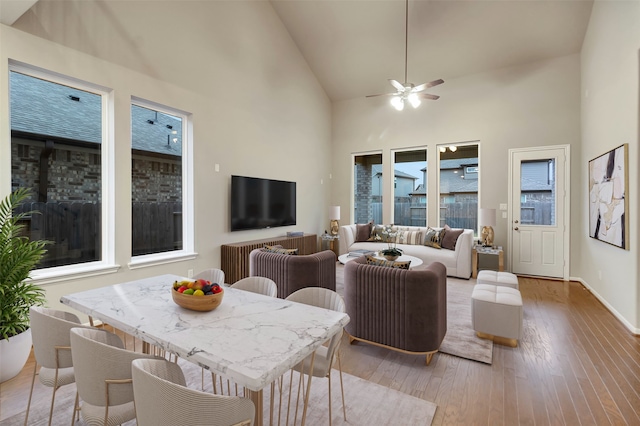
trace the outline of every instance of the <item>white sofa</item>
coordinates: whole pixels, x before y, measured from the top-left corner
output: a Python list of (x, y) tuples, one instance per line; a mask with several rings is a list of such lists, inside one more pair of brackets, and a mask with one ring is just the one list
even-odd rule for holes
[[(404, 254), (414, 256), (420, 258), (426, 266), (433, 262), (440, 262), (446, 266), (448, 276), (453, 276), (466, 279), (471, 278), (472, 266), (472, 251), (474, 234), (473, 230), (465, 229), (459, 237), (455, 245), (455, 250), (444, 249), (444, 248), (439, 249), (419, 244), (396, 244), (397, 248), (401, 249)], [(370, 241), (356, 242), (357, 228), (355, 224), (341, 226), (339, 230), (339, 250), (340, 254), (344, 254), (350, 251), (362, 249), (374, 251), (378, 251), (387, 248), (387, 243)], [(402, 229), (421, 231), (426, 231), (428, 227), (417, 227), (403, 226)]]

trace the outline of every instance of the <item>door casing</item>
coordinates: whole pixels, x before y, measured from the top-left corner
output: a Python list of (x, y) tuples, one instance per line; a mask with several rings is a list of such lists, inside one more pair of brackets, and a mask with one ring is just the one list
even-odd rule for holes
[[(563, 246), (563, 256), (564, 260), (563, 269), (563, 280), (568, 280), (570, 263), (569, 259), (570, 233), (570, 183), (570, 145), (563, 145), (536, 147), (509, 149), (508, 182), (508, 241), (509, 253), (507, 263), (509, 270), (512, 270), (513, 262), (513, 230), (514, 226), (513, 207), (513, 203), (517, 200), (513, 200), (513, 185), (519, 185), (521, 182), (514, 182), (514, 162), (513, 157), (515, 153), (532, 152), (539, 152), (541, 157), (545, 156), (544, 151), (561, 149), (564, 150), (565, 159), (564, 176), (564, 197), (558, 197), (558, 202), (563, 202), (564, 212), (563, 218), (564, 222), (564, 227), (562, 232)], [(563, 191), (559, 187), (558, 192)]]

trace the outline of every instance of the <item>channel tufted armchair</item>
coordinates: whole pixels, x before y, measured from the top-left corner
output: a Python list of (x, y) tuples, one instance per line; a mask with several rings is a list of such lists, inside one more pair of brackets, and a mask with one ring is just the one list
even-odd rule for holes
[(357, 340), (403, 352), (426, 355), (426, 363), (429, 364), (434, 353), (438, 351), (447, 331), (447, 304), (446, 267), (438, 262), (408, 270), (367, 264), (364, 256), (357, 259), (347, 262), (344, 269), (344, 297), (347, 313), (351, 319), (346, 328), (351, 343)]
[(333, 251), (327, 250), (308, 255), (291, 255), (269, 252), (257, 248), (250, 252), (250, 276), (259, 276), (266, 277), (274, 281), (278, 288), (277, 297), (283, 299), (301, 288), (310, 287), (321, 287), (336, 291), (336, 256)]

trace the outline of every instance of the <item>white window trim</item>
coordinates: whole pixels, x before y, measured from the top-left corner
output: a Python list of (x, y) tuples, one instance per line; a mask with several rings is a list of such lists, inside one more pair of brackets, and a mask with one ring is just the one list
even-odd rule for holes
[[(154, 110), (167, 114), (180, 117), (183, 121), (182, 130), (182, 203), (183, 213), (182, 217), (183, 235), (183, 249), (166, 252), (143, 255), (133, 256), (128, 264), (129, 269), (136, 269), (156, 266), (186, 260), (191, 260), (197, 257), (195, 250), (194, 209), (193, 139), (193, 131), (192, 114), (181, 110), (163, 105), (155, 102), (132, 96), (130, 104)], [(131, 172), (128, 177), (131, 179)]]
[(65, 280), (71, 278), (78, 278), (113, 273), (118, 271), (119, 267), (115, 262), (115, 147), (114, 108), (113, 89), (71, 77), (41, 68), (9, 59), (9, 72), (13, 71), (59, 84), (69, 86), (101, 96), (102, 104), (101, 179), (102, 184), (101, 193), (102, 204), (101, 239), (101, 261), (88, 262), (33, 270), (31, 274), (32, 280), (40, 285)]
[[(382, 150), (376, 150), (372, 151), (369, 151), (352, 153), (351, 155), (350, 192), (350, 223), (356, 223), (355, 216), (355, 158), (360, 156), (375, 155), (379, 154), (384, 155)], [(384, 215), (384, 201), (385, 197), (382, 194), (383, 206), (383, 217)], [(384, 167), (384, 156), (383, 158), (383, 169)]]
[[(428, 167), (428, 153), (429, 151), (427, 146), (417, 146), (419, 147), (403, 148), (391, 149), (390, 155), (391, 165), (390, 175), (395, 177), (395, 154), (399, 152), (425, 151), (425, 166), (427, 169), (427, 179), (429, 170)], [(429, 214), (428, 209), (429, 208), (425, 207), (425, 217), (425, 224), (419, 226), (428, 226)], [(391, 223), (395, 223), (395, 210), (392, 205), (391, 210)], [(392, 197), (391, 205), (394, 203), (395, 195), (395, 186), (393, 186)], [(426, 188), (427, 182), (423, 182), (423, 184)], [(427, 198), (427, 206), (428, 204), (428, 196)]]
[[(481, 145), (480, 140), (475, 140), (473, 141), (438, 144), (436, 147), (437, 158), (436, 167), (436, 192), (437, 196), (436, 200), (437, 210), (437, 224), (440, 224), (441, 218), (441, 214), (439, 206), (441, 194), (440, 191), (440, 175), (441, 171), (440, 166), (440, 147), (448, 147), (452, 145), (459, 147), (466, 146), (477, 145), (478, 155), (478, 168), (481, 163)], [(478, 210), (476, 214), (478, 217), (481, 203), (481, 174), (478, 172)], [(477, 236), (479, 235), (480, 229), (473, 230)]]

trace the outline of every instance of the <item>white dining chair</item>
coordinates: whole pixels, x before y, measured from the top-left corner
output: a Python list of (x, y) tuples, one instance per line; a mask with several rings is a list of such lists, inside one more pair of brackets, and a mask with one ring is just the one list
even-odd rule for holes
[(225, 281), (225, 274), (223, 270), (215, 268), (204, 270), (193, 276), (192, 280), (199, 279), (204, 279), (209, 281), (213, 284), (214, 283), (221, 285), (223, 285)]
[[(151, 355), (126, 350), (122, 341), (119, 336), (106, 330), (92, 329), (72, 328), (70, 332), (71, 350), (76, 377), (77, 391), (75, 405), (76, 411), (80, 406), (80, 412), (85, 422), (90, 425), (119, 425), (135, 418), (135, 409), (131, 373), (131, 364), (133, 360), (141, 358), (150, 359), (164, 359)], [(72, 424), (75, 424), (75, 415)]]
[(248, 291), (273, 297), (277, 297), (277, 286), (275, 282), (269, 278), (257, 276), (250, 276), (242, 279), (230, 286), (233, 288)]
[[(300, 373), (300, 382), (298, 388), (298, 396), (296, 400), (296, 414), (293, 418), (297, 417), (298, 402), (300, 391), (304, 386), (304, 374), (309, 374), (314, 377), (323, 378), (327, 377), (328, 381), (329, 424), (330, 426), (332, 417), (331, 394), (331, 371), (335, 358), (337, 358), (339, 371), (344, 420), (346, 421), (346, 411), (342, 373), (339, 351), (339, 347), (343, 333), (343, 328), (340, 331), (331, 336), (325, 344), (317, 349), (313, 358), (313, 369), (310, 371), (312, 360), (312, 356), (308, 356), (305, 360), (292, 368)], [(343, 298), (336, 292), (325, 288), (317, 287), (306, 287), (291, 294), (285, 299), (292, 301), (305, 304), (341, 312), (346, 312), (345, 304)], [(291, 394), (291, 388), (293, 375), (291, 373), (289, 391)], [(287, 423), (288, 421), (289, 407), (287, 410)]]
[[(35, 360), (31, 387), (26, 412), (24, 425), (28, 425), (28, 419), (36, 374), (43, 385), (53, 388), (48, 424), (51, 425), (56, 392), (59, 387), (76, 382), (71, 354), (70, 339), (70, 330), (75, 327), (82, 327), (80, 320), (75, 314), (63, 311), (41, 307), (30, 307), (30, 322)], [(40, 365), (39, 374), (36, 368)]]
[(133, 389), (136, 409), (137, 424), (141, 426), (173, 426), (178, 425), (203, 426), (207, 425), (226, 426), (252, 426), (255, 418), (255, 404), (248, 398), (216, 395), (188, 388), (182, 369), (178, 364), (164, 360), (137, 359), (132, 362)]

